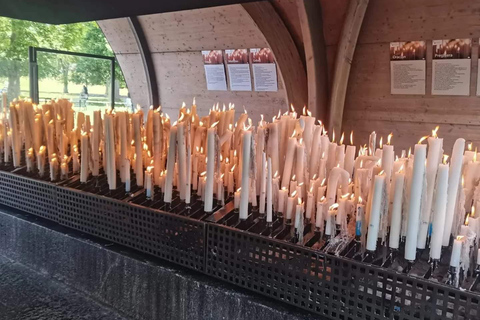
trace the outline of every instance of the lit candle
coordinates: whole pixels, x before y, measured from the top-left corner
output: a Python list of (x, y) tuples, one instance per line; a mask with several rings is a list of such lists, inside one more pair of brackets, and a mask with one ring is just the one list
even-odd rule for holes
[(309, 165), (310, 178), (313, 178), (315, 174), (317, 174), (318, 170), (318, 166), (320, 158), (321, 150), (321, 140), (322, 126), (316, 126), (315, 128), (314, 135), (312, 143), (310, 156), (309, 159), (310, 167)]
[(50, 163), (50, 177), (51, 181), (56, 181), (56, 178), (58, 174), (58, 160), (55, 153), (54, 155), (53, 153)]
[(427, 137), (423, 137), (415, 147), (413, 169), (412, 173), (409, 202), (407, 230), (405, 249), (405, 260), (414, 261), (416, 257), (417, 242), (419, 226), (422, 194), (423, 189), (425, 170), (426, 154), (427, 146), (420, 143)]
[(238, 188), (234, 195), (234, 208), (238, 210), (240, 205), (240, 198), (241, 192), (241, 188)]
[(451, 256), (450, 262), (450, 266), (453, 267), (457, 268), (459, 267), (462, 249), (462, 247), (464, 240), (464, 236), (457, 236), (457, 237), (454, 241)]
[(279, 190), (278, 195), (278, 212), (281, 213), (285, 213), (285, 204), (288, 194), (288, 190), (285, 188), (283, 188)]
[(385, 175), (381, 173), (375, 176), (374, 183), (373, 195), (368, 227), (367, 242), (366, 249), (370, 251), (375, 251), (376, 249), (378, 236), (379, 232), (380, 222), (380, 217), (382, 213), (382, 205), (383, 195), (385, 184)]
[(259, 168), (260, 174), (260, 190), (259, 213), (264, 214), (265, 212), (266, 191), (267, 184), (266, 169), (266, 154), (263, 152), (261, 155), (262, 160), (261, 164)]
[(125, 192), (128, 193), (129, 193), (131, 189), (131, 185), (130, 168), (130, 161), (129, 159), (125, 159), (124, 162), (124, 170), (125, 188)]
[(293, 208), (295, 204), (296, 196), (296, 191), (295, 191), (291, 193), (290, 197), (288, 197), (287, 201), (287, 205), (286, 216), (287, 222), (291, 222), (293, 212)]
[(145, 181), (146, 197), (148, 198), (152, 198), (153, 183), (152, 174), (153, 167), (151, 166), (149, 166), (145, 172)]
[[(114, 128), (113, 115), (109, 113), (106, 113), (104, 118), (105, 124), (104, 131), (106, 156), (107, 162), (106, 160), (107, 166), (106, 171), (108, 180), (109, 190), (116, 190), (116, 169), (115, 160), (116, 154), (115, 149)], [(139, 174), (143, 179), (143, 172), (140, 170)]]
[(319, 231), (323, 232), (323, 227), (325, 218), (324, 217), (324, 213), (326, 205), (326, 199), (327, 198), (323, 197), (317, 203), (317, 207), (315, 224)]
[[(93, 163), (92, 174), (94, 176), (99, 176), (100, 158), (100, 153), (99, 149), (100, 141), (101, 119), (101, 114), (99, 110), (93, 112), (93, 120), (94, 122), (92, 136), (92, 159)], [(126, 120), (124, 116), (121, 118), (119, 118), (120, 125), (119, 132), (120, 130), (120, 140), (121, 154), (124, 153), (124, 158), (120, 158), (125, 160), (126, 156), (127, 141), (126, 138)], [(122, 121), (124, 122), (120, 121), (120, 119), (124, 120)]]
[[(186, 124), (184, 120), (184, 114), (182, 113), (177, 125), (177, 140), (178, 156), (178, 160), (177, 165), (179, 166), (178, 171), (178, 175), (179, 181), (178, 186), (180, 199), (185, 200), (187, 185), (187, 168), (186, 145)], [(214, 163), (214, 156), (207, 158)], [(208, 176), (208, 169), (207, 171), (207, 178)]]
[(338, 203), (339, 205), (337, 212), (336, 219), (336, 224), (342, 227), (341, 231), (348, 231), (343, 228), (346, 227), (346, 210), (347, 202), (349, 197), (348, 193), (339, 197)]
[(312, 185), (308, 191), (307, 194), (306, 212), (305, 214), (307, 221), (310, 222), (314, 208), (314, 203), (315, 199), (313, 191), (314, 186)]
[(462, 137), (456, 140), (453, 148), (449, 172), (449, 177), (447, 193), (447, 203), (445, 223), (445, 229), (444, 229), (442, 245), (447, 246), (449, 245), (455, 211), (456, 204), (462, 169), (463, 161), (463, 155), (465, 147), (465, 141)]
[(365, 205), (363, 204), (363, 200), (361, 196), (359, 196), (358, 201), (356, 208), (356, 218), (355, 233), (356, 237), (360, 237), (362, 234), (362, 230), (363, 224), (365, 217)]
[(336, 204), (331, 205), (328, 210), (328, 213), (326, 221), (325, 234), (327, 236), (331, 236), (335, 234), (334, 229), (335, 228), (334, 221), (337, 211), (338, 207), (338, 203), (334, 203)]
[(439, 164), (441, 161), (443, 150), (443, 139), (439, 139), (436, 134), (438, 127), (432, 131), (432, 137), (428, 137), (428, 152), (426, 166), (426, 201), (421, 216), (417, 247), (421, 249), (425, 249), (427, 235), (431, 219), (432, 203), (436, 177)]
[[(46, 147), (42, 145), (39, 150), (37, 154), (37, 164), (39, 172), (40, 177), (43, 177), (44, 175), (45, 166), (46, 154), (45, 156), (46, 151)], [(78, 160), (78, 151), (77, 153), (77, 162)]]
[(295, 175), (299, 184), (305, 182), (304, 176), (305, 174), (304, 166), (305, 160), (305, 146), (303, 142), (303, 139), (300, 139), (299, 142), (296, 147), (296, 157), (295, 166), (296, 168)]

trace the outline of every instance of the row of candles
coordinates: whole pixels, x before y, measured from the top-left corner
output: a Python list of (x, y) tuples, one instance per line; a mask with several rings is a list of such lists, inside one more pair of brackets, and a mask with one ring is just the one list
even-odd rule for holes
[(92, 119), (78, 111), (76, 118), (70, 101), (61, 99), (37, 107), (28, 100), (15, 101), (5, 108), (1, 144), (5, 162), (12, 160), (14, 166), (20, 166), (21, 148), (25, 147), (25, 163), (29, 171), (37, 170), (41, 176), (48, 158), (51, 180), (68, 177), (70, 161), (74, 172), (79, 172), (81, 183), (99, 175), (102, 166), (111, 190), (117, 189), (117, 173), (126, 191), (130, 191), (130, 171), (134, 171), (137, 185), (144, 187), (148, 198), (155, 197), (154, 186), (158, 186), (164, 202), (170, 203), (175, 186), (181, 200), (188, 204), (192, 201), (192, 190), (202, 198), (205, 212), (212, 212), (215, 199), (223, 204), (225, 194), (233, 196), (240, 220), (248, 219), (253, 206), (270, 224), (278, 217), (284, 217), (287, 224), (293, 225), (301, 242), (304, 225), (311, 224), (328, 239), (347, 240), (354, 235), (367, 252), (375, 252), (380, 244), (397, 251), (404, 242), (404, 259), (414, 262), (418, 251), (430, 248), (430, 258), (437, 262), (454, 237), (450, 266), (468, 272), (475, 258), (480, 265), (479, 241), (480, 217), (474, 210), (480, 200), (480, 162), (470, 143), (467, 149), (464, 138), (457, 139), (450, 156), (443, 152), (443, 139), (437, 136), (438, 127), (414, 146), (413, 152), (402, 150), (396, 157), (391, 133), (385, 141), (372, 132), (366, 145), (357, 148), (353, 142), (353, 131), (346, 140), (343, 133), (339, 140), (333, 131), (330, 136), (322, 124), (306, 110), (298, 117), (293, 108), (267, 122), (262, 118), (255, 128), (246, 111), (240, 113), (235, 122), (235, 106), (214, 106), (206, 116), (199, 117), (195, 103), (188, 109), (184, 104), (179, 110), (178, 121), (171, 123), (170, 117), (159, 109), (150, 108), (145, 114), (141, 109), (134, 113), (109, 111), (102, 115), (96, 110)]

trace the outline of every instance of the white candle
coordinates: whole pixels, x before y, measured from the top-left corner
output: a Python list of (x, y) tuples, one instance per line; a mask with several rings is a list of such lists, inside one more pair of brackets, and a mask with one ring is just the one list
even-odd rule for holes
[[(107, 172), (108, 183), (110, 190), (116, 190), (116, 170), (115, 159), (116, 155), (115, 150), (114, 127), (113, 119), (113, 115), (107, 113), (104, 118), (105, 124), (105, 130), (104, 134), (105, 138), (105, 144), (107, 169), (106, 174)], [(143, 173), (141, 170), (140, 175), (143, 179)]]
[(405, 174), (401, 172), (395, 172), (393, 180), (393, 202), (392, 209), (390, 235), (389, 240), (389, 244), (390, 248), (395, 249), (399, 249), (400, 232), (401, 230), (402, 212), (403, 190), (404, 188)]
[[(186, 145), (186, 122), (179, 122), (177, 125), (177, 140), (178, 156), (178, 160), (177, 165), (179, 166), (178, 171), (178, 175), (179, 181), (178, 186), (180, 199), (185, 200), (187, 185), (187, 168)], [(209, 157), (208, 159), (214, 163), (214, 157)], [(207, 171), (207, 178), (208, 176), (208, 169)], [(182, 117), (183, 119), (183, 112)]]
[(163, 142), (163, 126), (160, 114), (158, 110), (155, 110), (153, 114), (153, 135), (154, 133), (153, 142), (153, 148), (154, 168), (153, 170), (154, 182), (156, 185), (160, 185), (160, 174), (163, 169), (162, 166)]
[(312, 186), (307, 193), (306, 214), (305, 212), (305, 215), (308, 220), (309, 220), (312, 218), (312, 214), (314, 210), (314, 203), (315, 199), (313, 191), (313, 184)]
[(279, 190), (278, 195), (278, 212), (281, 213), (285, 213), (285, 204), (288, 194), (288, 190), (285, 188), (283, 188)]
[[(98, 176), (99, 172), (100, 162), (99, 164), (100, 154), (99, 148), (100, 142), (101, 118), (101, 114), (99, 110), (93, 112), (93, 120), (94, 122), (92, 136), (92, 159), (93, 163), (92, 174), (94, 176)], [(127, 143), (125, 135), (126, 133), (126, 122), (125, 118), (118, 118), (124, 120), (120, 125), (120, 138), (121, 154), (123, 150), (125, 150), (121, 148), (127, 148)], [(125, 124), (124, 128), (121, 126)], [(122, 139), (125, 138), (125, 141)], [(126, 152), (125, 155), (126, 158)]]
[(327, 190), (326, 199), (327, 197), (327, 204), (329, 207), (334, 204), (337, 190), (341, 185), (341, 193), (344, 194), (348, 193), (348, 184), (349, 177), (348, 172), (341, 168), (335, 166), (332, 170), (330, 175), (328, 179)]
[(87, 182), (88, 176), (89, 171), (88, 173), (89, 164), (88, 166), (89, 158), (89, 138), (88, 133), (84, 132), (81, 137), (81, 159), (80, 178), (80, 182), (84, 183)]
[(263, 122), (263, 115), (260, 116), (262, 116), (262, 120), (259, 122), (257, 130), (256, 149), (256, 154), (257, 160), (256, 158), (257, 175), (256, 180), (257, 184), (256, 187), (257, 187), (257, 191), (261, 193), (262, 188), (261, 187), (262, 175), (262, 171), (258, 169), (262, 168), (263, 162), (263, 156), (265, 149), (265, 129), (263, 126), (264, 120)]
[(151, 198), (153, 193), (152, 191), (153, 187), (152, 171), (153, 167), (149, 166), (145, 172), (145, 182), (146, 196), (147, 198)]
[(414, 261), (416, 257), (417, 242), (420, 218), (421, 203), (425, 171), (426, 151), (428, 146), (421, 144), (415, 144), (414, 160), (410, 192), (407, 229), (405, 248), (405, 260)]
[(263, 214), (265, 211), (266, 195), (267, 179), (266, 174), (267, 176), (266, 169), (266, 155), (263, 151), (261, 155), (262, 160), (259, 167), (258, 168), (260, 172), (260, 186), (259, 213)]
[(366, 249), (370, 251), (375, 251), (376, 249), (378, 236), (379, 232), (381, 211), (382, 211), (382, 204), (385, 185), (385, 181), (386, 177), (382, 174), (383, 175), (376, 175), (374, 181), (374, 185), (372, 202), (370, 215), (369, 219), (367, 239)]
[(205, 196), (204, 209), (205, 212), (212, 212), (213, 208), (213, 189), (215, 169), (215, 150), (216, 128), (216, 122), (207, 130), (207, 157), (206, 180), (205, 188), (203, 192)]
[(438, 169), (436, 181), (435, 192), (435, 202), (433, 206), (432, 232), (430, 250), (430, 258), (439, 260), (441, 256), (441, 251), (443, 235), (443, 232), (445, 228), (446, 208), (447, 202), (448, 177), (449, 173), (449, 166), (445, 164), (441, 164)]
[(282, 188), (288, 188), (289, 186), (292, 171), (295, 154), (296, 146), (296, 138), (291, 136), (288, 140), (285, 162), (282, 178), (281, 183)]
[[(142, 186), (143, 184), (143, 143), (141, 139), (141, 119), (142, 113), (138, 112), (132, 115), (133, 129), (134, 134), (135, 152), (136, 158), (135, 163), (135, 167), (136, 181), (138, 186)], [(173, 167), (170, 173), (173, 174)], [(169, 200), (165, 202), (170, 202)], [(175, 131), (176, 133), (176, 128)]]
[(288, 220), (290, 220), (292, 219), (293, 209), (295, 204), (296, 196), (296, 191), (295, 191), (290, 195), (292, 196), (288, 197), (287, 202), (286, 219)]
[(352, 145), (348, 145), (346, 148), (345, 159), (344, 166), (344, 168), (349, 174), (351, 178), (353, 174), (354, 165), (354, 161), (356, 149), (356, 147)]
[(272, 168), (273, 172), (275, 172), (279, 170), (279, 135), (278, 124), (279, 123), (276, 122), (269, 124), (268, 129), (269, 127), (268, 144), (268, 155), (272, 160)]
[(340, 168), (344, 168), (345, 158), (345, 145), (341, 144), (336, 147), (335, 164), (335, 166), (339, 166)]
[(272, 201), (272, 163), (271, 158), (268, 158), (267, 173), (266, 198), (267, 196), (267, 208), (266, 212), (267, 214), (266, 218), (266, 222), (269, 223), (273, 221), (273, 214), (272, 209), (273, 205)]
[(363, 222), (365, 219), (365, 205), (363, 204), (363, 200), (361, 196), (360, 195), (356, 208), (356, 216), (355, 235), (359, 238), (362, 234)]
[(461, 255), (462, 247), (464, 240), (464, 236), (458, 236), (454, 241), (451, 255), (450, 264), (451, 267), (459, 267)]
[(171, 203), (172, 199), (173, 181), (175, 163), (176, 147), (176, 142), (177, 128), (178, 127), (174, 126), (170, 128), (169, 139), (169, 144), (167, 160), (167, 164), (165, 181), (164, 202)]
[[(347, 203), (349, 196), (349, 194), (348, 193), (341, 196), (338, 201), (339, 206), (337, 211), (336, 220), (336, 224), (342, 226), (346, 226), (346, 209)], [(343, 230), (341, 231), (345, 231), (347, 230)]]
[(324, 222), (324, 211), (326, 206), (326, 202), (324, 196), (322, 200), (322, 201), (317, 202), (316, 220), (315, 223), (316, 227), (323, 231), (322, 229)]
[(441, 162), (443, 139), (436, 138), (436, 130), (434, 136), (428, 138), (428, 152), (426, 166), (426, 180), (427, 184), (426, 195), (426, 201), (424, 207), (422, 211), (418, 239), (417, 248), (424, 249), (426, 245), (426, 240), (430, 222), (431, 220), (431, 216), (433, 197), (434, 190), (436, 177), (439, 164)]
[(450, 237), (451, 232), (454, 218), (456, 202), (457, 202), (458, 189), (460, 182), (461, 175), (463, 162), (463, 155), (465, 147), (465, 141), (462, 137), (456, 140), (453, 148), (449, 172), (449, 177), (447, 193), (447, 203), (445, 223), (445, 229), (444, 229), (442, 245), (447, 246), (449, 245)]
[(251, 130), (244, 130), (243, 137), (242, 162), (242, 172), (241, 187), (240, 212), (239, 216), (241, 220), (245, 220), (248, 216), (249, 192), (250, 190), (249, 185), (250, 181), (249, 177), (250, 169), (250, 160), (251, 138)]
[(240, 203), (241, 188), (240, 188), (235, 192), (234, 197), (234, 207), (235, 209), (239, 209)]
[(305, 182), (305, 176), (304, 178), (305, 172), (304, 168), (305, 160), (305, 146), (301, 138), (300, 140), (296, 147), (296, 154), (295, 169), (296, 167), (295, 175), (299, 184)]
[(329, 207), (326, 221), (325, 234), (325, 235), (330, 236), (334, 235), (334, 230), (335, 226), (334, 225), (334, 221), (338, 207), (338, 206), (337, 202)]

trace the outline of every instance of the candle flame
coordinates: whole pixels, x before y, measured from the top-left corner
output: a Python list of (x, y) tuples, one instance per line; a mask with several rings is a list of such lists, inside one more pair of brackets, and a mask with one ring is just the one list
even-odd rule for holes
[(404, 164), (402, 164), (399, 169), (398, 172), (398, 173), (402, 172), (404, 168)]
[(381, 150), (383, 147), (383, 135), (380, 139), (379, 146)]
[(286, 191), (287, 191), (287, 188), (286, 187), (282, 187), (281, 190)]
[(203, 127), (204, 125), (203, 121), (199, 121), (199, 126)]
[(302, 112), (305, 117), (307, 115), (306, 110), (306, 106), (304, 106)]
[(183, 120), (185, 117), (184, 113), (182, 112), (179, 119), (178, 118), (178, 122), (184, 121)]
[(350, 144), (353, 145), (353, 131), (352, 129), (350, 136)]
[(313, 191), (314, 186), (313, 183), (310, 187), (309, 192), (310, 193), (314, 192)]
[(301, 205), (302, 204), (302, 200), (299, 196), (299, 198), (297, 198), (298, 205)]
[(326, 198), (325, 196), (322, 196), (320, 200), (320, 202), (324, 202)]
[(426, 140), (428, 137), (429, 136), (424, 136), (421, 138), (420, 139), (418, 142), (418, 144), (422, 144), (422, 142)]
[(476, 162), (477, 160), (477, 148), (475, 148), (475, 150), (473, 158), (473, 162)]
[(359, 196), (359, 198), (358, 203), (361, 204), (362, 204), (363, 200), (361, 196)]
[(202, 171), (204, 172), (200, 173), (200, 177), (202, 177), (206, 176), (206, 171)]
[(295, 189), (291, 194), (291, 196), (292, 198), (296, 196), (297, 192)]
[(412, 153), (411, 150), (411, 146), (408, 151), (408, 158), (410, 158)]
[(237, 157), (237, 150), (234, 150), (234, 157)]
[(231, 124), (229, 124), (228, 129), (231, 131), (233, 131), (233, 125)]
[(332, 142), (335, 142), (335, 131), (333, 128), (332, 138)]
[(321, 186), (325, 186), (326, 182), (326, 178), (324, 178), (321, 183)]
[(439, 126), (435, 126), (437, 127), (433, 130), (432, 131), (432, 136), (433, 138), (437, 138), (437, 136), (438, 138), (437, 133), (439, 129)]
[(219, 122), (220, 121), (217, 121), (211, 125), (210, 128), (213, 128), (217, 126)]
[(391, 144), (391, 140), (393, 136), (393, 133), (390, 133), (387, 137), (387, 144), (390, 145)]
[(341, 199), (345, 199), (349, 197), (350, 195), (350, 193), (348, 193), (343, 195), (342, 194)]
[(464, 237), (465, 236), (458, 236), (457, 235), (456, 240), (463, 241)]
[(472, 151), (473, 144), (471, 141), (468, 145), (468, 150), (471, 151)]
[(300, 138), (299, 143), (301, 146), (303, 143), (303, 138)]
[(363, 168), (363, 160), (361, 160), (360, 163), (360, 168)]
[(237, 192), (241, 192), (241, 188), (240, 186), (237, 190)]
[(464, 175), (462, 175), (461, 182), (462, 187), (464, 187), (465, 181)]
[(314, 180), (318, 179), (316, 178), (318, 177), (316, 173), (315, 173), (312, 179)]
[(236, 168), (236, 164), (235, 164), (231, 167), (230, 172), (234, 172), (235, 168)]
[(378, 175), (380, 176), (384, 174), (385, 172), (383, 169)]
[(294, 174), (291, 179), (291, 181), (296, 181), (296, 175)]
[(472, 205), (471, 210), (471, 216), (474, 217), (475, 217), (475, 207), (476, 206)]
[(327, 135), (327, 130), (325, 130), (325, 127), (322, 127), (322, 134), (323, 136)]
[(343, 145), (344, 137), (344, 133), (343, 131), (340, 139), (340, 145)]
[(339, 205), (338, 203), (333, 203), (335, 204), (332, 204), (329, 208), (330, 211), (338, 209)]
[(200, 153), (204, 154), (202, 153), (204, 153), (204, 149), (202, 146), (200, 149)]
[(274, 175), (273, 178), (277, 178), (279, 175), (279, 174), (278, 170), (277, 170)]
[(294, 130), (291, 136), (291, 138), (294, 138), (296, 135), (296, 130)]
[(278, 119), (282, 118), (281, 117), (281, 110), (279, 109), (277, 116)]
[(295, 112), (295, 108), (294, 108), (293, 104), (290, 104), (290, 106), (291, 112)]

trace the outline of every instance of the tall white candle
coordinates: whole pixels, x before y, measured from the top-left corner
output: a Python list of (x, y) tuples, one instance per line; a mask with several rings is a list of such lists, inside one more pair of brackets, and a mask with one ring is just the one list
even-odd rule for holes
[(296, 170), (295, 171), (295, 175), (299, 184), (305, 182), (305, 172), (304, 168), (305, 160), (305, 145), (302, 140), (301, 138), (300, 140), (296, 147), (296, 161), (295, 166)]
[(410, 192), (409, 208), (408, 213), (407, 231), (405, 247), (405, 260), (414, 261), (416, 257), (417, 242), (420, 218), (421, 203), (423, 188), (423, 183), (425, 172), (425, 166), (427, 146), (422, 144), (415, 144), (414, 160)]
[(268, 157), (267, 172), (267, 182), (266, 189), (267, 205), (266, 214), (267, 212), (266, 218), (266, 222), (269, 223), (273, 221), (273, 209), (272, 188), (272, 159)]
[(262, 213), (261, 214), (265, 213), (266, 195), (267, 182), (266, 161), (266, 155), (263, 151), (261, 155), (262, 161), (257, 169), (259, 169), (260, 175), (260, 186), (259, 213)]
[(278, 195), (278, 212), (281, 213), (285, 213), (285, 210), (286, 200), (288, 196), (288, 190), (285, 188), (283, 188), (279, 190)]
[(393, 187), (393, 199), (391, 221), (389, 244), (390, 248), (395, 249), (399, 249), (402, 215), (402, 211), (403, 191), (404, 187), (405, 175), (403, 172), (396, 172), (392, 181)]
[(242, 167), (241, 192), (240, 206), (239, 210), (239, 215), (240, 219), (245, 220), (248, 216), (249, 190), (250, 190), (249, 186), (250, 160), (251, 138), (251, 130), (244, 130), (243, 137), (242, 160)]
[[(100, 143), (101, 123), (101, 114), (99, 110), (93, 112), (93, 119), (94, 125), (93, 123), (92, 142), (92, 159), (93, 163), (92, 174), (94, 176), (99, 176), (100, 161), (99, 163), (100, 158), (100, 154), (99, 147)], [(122, 147), (127, 148), (127, 142), (125, 139), (125, 145), (122, 144), (123, 140), (122, 139), (124, 134), (126, 134), (126, 122), (124, 127), (125, 133), (123, 133), (122, 127), (120, 127), (120, 135), (121, 151), (123, 150)], [(123, 117), (124, 121), (126, 121), (124, 118)], [(126, 153), (125, 156), (126, 158)]]
[(309, 157), (309, 161), (310, 165), (309, 168), (310, 178), (314, 178), (313, 177), (318, 171), (318, 167), (320, 159), (321, 151), (321, 140), (322, 126), (316, 126), (315, 128), (314, 135), (311, 147), (311, 152)]
[(426, 199), (425, 206), (422, 211), (418, 239), (417, 247), (421, 249), (425, 249), (427, 235), (431, 219), (431, 215), (434, 189), (436, 177), (439, 164), (441, 162), (442, 152), (443, 139), (436, 138), (436, 134), (432, 137), (428, 137), (428, 152), (426, 166), (426, 180), (427, 184), (426, 195)]
[(443, 234), (445, 227), (447, 196), (448, 184), (449, 166), (445, 164), (439, 164), (438, 171), (436, 179), (435, 192), (435, 202), (433, 206), (432, 232), (430, 248), (430, 257), (433, 259), (440, 259), (441, 255), (442, 242), (443, 238)]
[[(142, 113), (138, 112), (132, 115), (133, 128), (135, 148), (135, 156), (136, 154), (135, 167), (136, 181), (138, 186), (143, 186), (143, 143), (141, 137), (141, 119)], [(171, 172), (173, 174), (173, 168)]]
[(344, 166), (344, 168), (349, 174), (351, 178), (353, 174), (354, 165), (354, 162), (356, 147), (352, 145), (348, 145), (346, 148), (345, 159)]
[(213, 191), (215, 168), (215, 150), (216, 128), (216, 122), (207, 130), (207, 157), (206, 180), (205, 188), (203, 192), (205, 196), (204, 207), (205, 212), (213, 212)]
[(379, 232), (380, 222), (380, 217), (382, 209), (382, 204), (384, 192), (385, 184), (385, 175), (376, 175), (374, 181), (374, 185), (372, 202), (370, 215), (369, 219), (367, 239), (366, 249), (370, 251), (375, 251), (376, 249), (378, 236)]
[(89, 171), (88, 173), (89, 164), (88, 166), (89, 158), (89, 138), (88, 133), (84, 132), (81, 137), (81, 159), (80, 178), (80, 182), (84, 183), (87, 182), (88, 176)]
[(167, 160), (167, 164), (165, 181), (164, 202), (171, 203), (172, 199), (173, 181), (175, 163), (176, 147), (176, 142), (177, 128), (178, 127), (174, 126), (170, 128), (169, 137), (169, 144)]
[(465, 147), (465, 141), (462, 137), (456, 140), (453, 148), (449, 172), (449, 177), (447, 193), (447, 204), (445, 224), (445, 229), (444, 229), (442, 245), (447, 246), (449, 245), (450, 237), (454, 218), (456, 202), (457, 202), (458, 189), (460, 182), (461, 175), (463, 162), (463, 155)]
[(285, 163), (282, 177), (281, 184), (282, 188), (288, 188), (289, 186), (293, 165), (295, 155), (296, 145), (296, 138), (291, 136), (288, 140), (287, 148), (286, 152)]
[[(181, 121), (177, 125), (177, 137), (178, 159), (177, 163), (178, 167), (179, 185), (178, 183), (179, 195), (181, 200), (185, 200), (187, 184), (187, 174), (186, 139), (186, 123)], [(214, 163), (214, 157), (207, 158)], [(207, 171), (207, 178), (208, 176), (208, 169)], [(182, 116), (183, 119), (183, 113)]]

